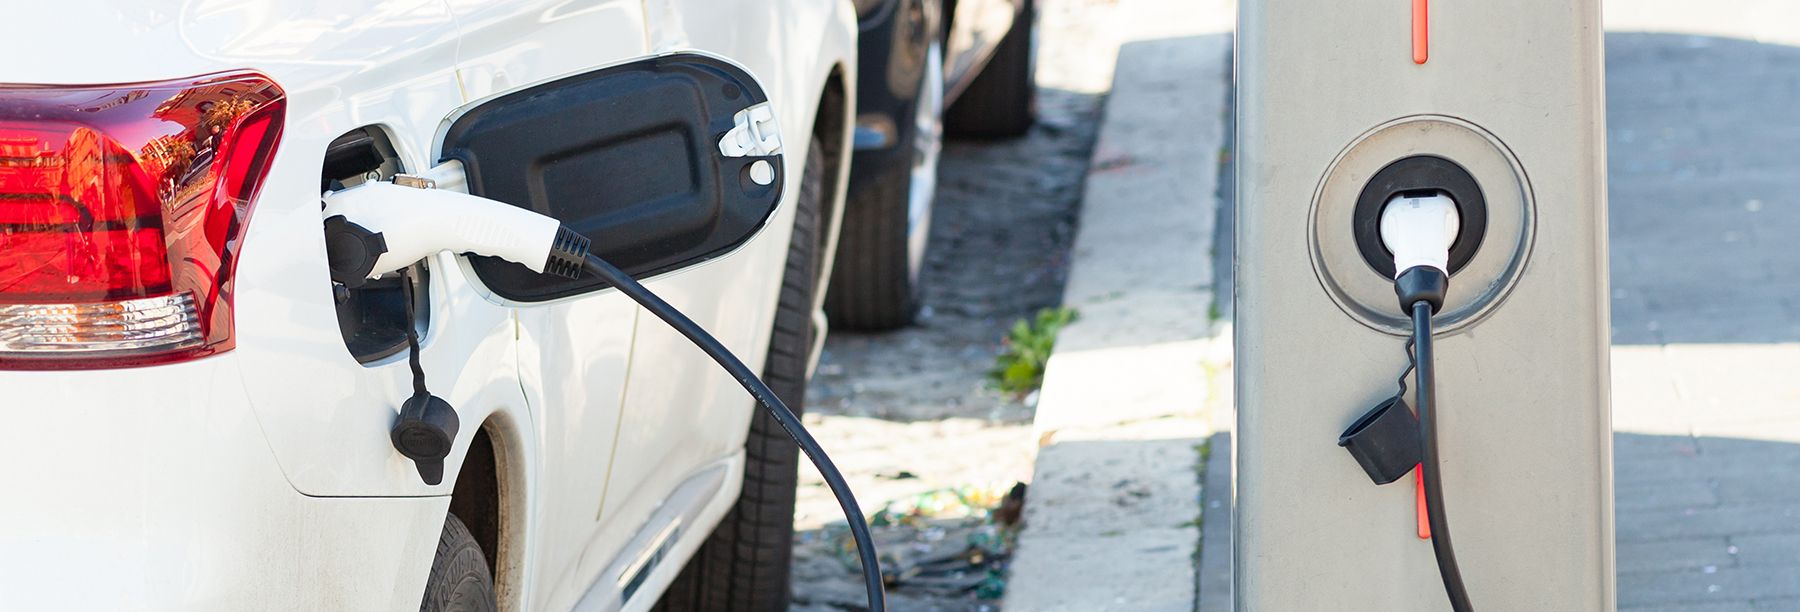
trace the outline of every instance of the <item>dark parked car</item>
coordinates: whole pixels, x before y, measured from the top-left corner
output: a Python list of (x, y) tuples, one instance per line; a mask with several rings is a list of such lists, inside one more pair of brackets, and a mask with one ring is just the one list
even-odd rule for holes
[(1024, 134), (1033, 123), (1035, 110), (1034, 61), (1035, 0), (856, 0), (860, 22), (858, 104), (852, 167), (837, 257), (826, 308), (834, 327), (880, 331), (912, 323), (921, 305), (920, 277), (935, 192), (937, 164), (943, 134), (1000, 139)]

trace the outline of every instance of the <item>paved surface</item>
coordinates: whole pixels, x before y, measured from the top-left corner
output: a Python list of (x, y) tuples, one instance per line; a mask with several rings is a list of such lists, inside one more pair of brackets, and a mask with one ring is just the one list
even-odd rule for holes
[[(1712, 31), (1749, 28), (1735, 36), (1610, 32), (1607, 37), (1614, 349), (1614, 406), (1619, 602), (1623, 610), (1800, 610), (1800, 379), (1800, 248), (1800, 104), (1800, 48), (1751, 40), (1800, 23), (1739, 19), (1720, 23), (1694, 22)], [(1657, 15), (1615, 18), (1628, 4), (1608, 11), (1609, 26), (1659, 29)], [(1726, 3), (1744, 15), (1788, 10), (1768, 3)]]
[(1064, 303), (1080, 312), (1080, 319), (1062, 331), (1048, 369), (1034, 428), (1041, 445), (1010, 578), (1007, 606), (1023, 610), (1194, 610), (1196, 593), (1195, 563), (1204, 519), (1200, 498), (1201, 456), (1211, 426), (1203, 413), (1210, 387), (1226, 382), (1208, 375), (1213, 325), (1207, 314), (1213, 300), (1212, 261), (1219, 147), (1224, 141), (1230, 53), (1228, 2), (1121, 1), (1117, 70), (1090, 173)]
[[(1112, 81), (1112, 52), (1103, 38), (1116, 6), (1113, 0), (1051, 0), (1039, 2), (1039, 122), (1025, 138), (1011, 141), (951, 141), (944, 150), (926, 270), (926, 314), (917, 327), (886, 334), (832, 333), (809, 393), (806, 423), (841, 467), (866, 511), (946, 488), (1000, 490), (1030, 478), (1036, 445), (1031, 429), (1034, 403), (988, 390), (984, 379), (1012, 322), (1061, 302), (1083, 184), (1105, 95)], [(842, 514), (815, 471), (803, 466), (796, 522), (795, 610), (859, 609), (864, 600), (854, 559), (840, 553)], [(890, 589), (890, 606), (897, 610), (972, 610), (997, 608), (998, 602), (980, 599), (960, 586), (980, 573), (907, 579)], [(901, 539), (883, 551), (941, 546), (940, 541), (983, 535), (947, 519), (913, 533), (889, 534)]]

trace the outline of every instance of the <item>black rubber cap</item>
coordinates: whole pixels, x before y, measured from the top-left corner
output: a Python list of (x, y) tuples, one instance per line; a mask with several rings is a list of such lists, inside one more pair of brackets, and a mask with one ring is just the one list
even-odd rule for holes
[(423, 481), (430, 486), (442, 483), (445, 459), (449, 453), (459, 428), (459, 419), (454, 409), (442, 399), (428, 394), (417, 394), (408, 398), (402, 405), (398, 419), (390, 432), (390, 439), (396, 450), (413, 461)]
[(1417, 418), (1401, 397), (1396, 396), (1387, 399), (1357, 419), (1339, 436), (1338, 445), (1346, 449), (1377, 485), (1384, 485), (1399, 479), (1420, 463), (1422, 455)]
[(360, 287), (366, 282), (379, 257), (388, 251), (383, 236), (349, 221), (343, 215), (336, 215), (324, 220), (328, 263), (332, 280), (350, 288)]
[(1395, 290), (1402, 315), (1410, 317), (1412, 313), (1412, 305), (1420, 300), (1428, 302), (1434, 315), (1441, 310), (1448, 288), (1448, 277), (1442, 271), (1430, 266), (1415, 266), (1404, 271), (1395, 280)]

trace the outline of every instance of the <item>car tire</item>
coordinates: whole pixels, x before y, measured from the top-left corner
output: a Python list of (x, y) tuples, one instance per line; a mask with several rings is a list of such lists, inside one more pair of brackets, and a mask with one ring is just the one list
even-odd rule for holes
[(1035, 0), (1024, 0), (1024, 6), (1013, 27), (1001, 40), (987, 64), (950, 107), (945, 115), (945, 127), (952, 135), (989, 138), (1004, 138), (1023, 136), (1035, 122), (1036, 108), (1035, 64)]
[(434, 557), (424, 595), (420, 608), (421, 612), (492, 612), (496, 610), (495, 591), (490, 565), (479, 545), (462, 521), (453, 514), (447, 514)]
[[(658, 610), (774, 611), (786, 610), (789, 602), (795, 497), (798, 479), (799, 448), (766, 409), (758, 405), (745, 443), (746, 463), (742, 491), (735, 504), (664, 594)], [(820, 262), (825, 163), (822, 144), (813, 140), (803, 174), (763, 378), (773, 392), (797, 414), (802, 414), (814, 333), (812, 315)]]
[(866, 331), (884, 331), (912, 324), (923, 302), (923, 270), (942, 142), (943, 80), (941, 43), (933, 41), (926, 49), (918, 94), (898, 115), (912, 118), (912, 124), (894, 150), (909, 153), (879, 157), (888, 167), (855, 167), (852, 171), (871, 175), (864, 181), (853, 180), (843, 219), (837, 255), (825, 308), (833, 327)]

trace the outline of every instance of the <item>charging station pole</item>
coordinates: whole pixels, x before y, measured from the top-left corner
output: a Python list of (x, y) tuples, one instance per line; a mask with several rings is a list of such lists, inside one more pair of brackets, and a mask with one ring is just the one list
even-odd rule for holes
[(1235, 598), (1239, 610), (1449, 610), (1431, 543), (1419, 538), (1414, 473), (1377, 487), (1335, 440), (1348, 424), (1389, 396), (1408, 358), (1403, 347), (1409, 328), (1394, 296), (1392, 271), (1379, 269), (1384, 250), (1369, 241), (1381, 202), (1401, 191), (1427, 189), (1450, 193), (1461, 210), (1463, 224), (1444, 308), (1436, 317), (1437, 425), (1444, 507), (1471, 602), (1483, 610), (1610, 610), (1615, 608), (1610, 412), (1602, 30), (1598, 0), (1445, 1), (1413, 0), (1240, 0), (1237, 46), (1236, 427)]

